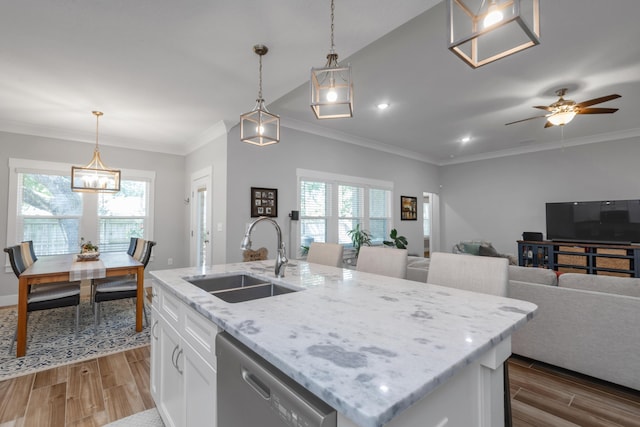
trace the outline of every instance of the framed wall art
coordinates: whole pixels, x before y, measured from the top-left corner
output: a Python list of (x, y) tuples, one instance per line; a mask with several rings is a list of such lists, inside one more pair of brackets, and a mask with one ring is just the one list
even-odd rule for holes
[(277, 217), (277, 189), (251, 187), (251, 217), (258, 217), (262, 216), (271, 217)]
[(417, 197), (401, 196), (401, 220), (417, 220)]

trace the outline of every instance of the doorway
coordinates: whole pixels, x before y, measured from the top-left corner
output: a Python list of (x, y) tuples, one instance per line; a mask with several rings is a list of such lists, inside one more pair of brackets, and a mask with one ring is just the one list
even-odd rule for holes
[(423, 192), (423, 230), (424, 242), (423, 249), (425, 258), (430, 257), (430, 254), (438, 250), (439, 244), (439, 196), (435, 193)]
[(211, 265), (213, 246), (211, 235), (211, 226), (212, 222), (211, 205), (212, 196), (211, 193), (212, 183), (211, 178), (212, 174), (211, 167), (192, 173), (191, 182), (191, 187), (190, 202), (191, 210), (190, 233), (190, 266), (199, 266)]

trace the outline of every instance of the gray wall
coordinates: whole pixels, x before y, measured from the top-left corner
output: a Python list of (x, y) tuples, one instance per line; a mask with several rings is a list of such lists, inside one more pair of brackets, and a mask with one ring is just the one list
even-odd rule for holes
[[(421, 197), (423, 191), (439, 193), (438, 167), (414, 160), (286, 128), (281, 128), (281, 143), (266, 147), (258, 147), (240, 142), (238, 126), (229, 132), (228, 153), (228, 182), (227, 215), (228, 219), (227, 262), (241, 261), (240, 243), (247, 224), (251, 222), (250, 211), (250, 187), (278, 188), (278, 214), (277, 221), (283, 232), (285, 242), (289, 248), (290, 221), (288, 215), (291, 210), (297, 210), (297, 168), (307, 169), (345, 175), (390, 181), (394, 183), (394, 227), (409, 240), (409, 253), (423, 254), (422, 207), (419, 203), (418, 221), (399, 221), (400, 195)], [(254, 249), (263, 246), (269, 250), (269, 258), (274, 258), (276, 247), (275, 233), (269, 224), (259, 224), (252, 235)]]
[(637, 163), (640, 158), (640, 140), (636, 138), (625, 140), (593, 144), (441, 167), (441, 210), (442, 250), (447, 251), (460, 240), (483, 239), (491, 241), (499, 252), (517, 254), (516, 240), (521, 239), (523, 231), (539, 231), (546, 235), (545, 202), (580, 201), (611, 199), (640, 199), (640, 168)]
[[(188, 254), (184, 245), (184, 205), (182, 201), (184, 197), (184, 156), (171, 155), (108, 146), (101, 148), (101, 156), (104, 163), (110, 167), (128, 169), (150, 170), (156, 172), (154, 231), (153, 236), (157, 243), (153, 250), (153, 261), (148, 265), (149, 270), (165, 269), (188, 264)], [(9, 177), (8, 158), (15, 158), (68, 163), (83, 165), (91, 160), (94, 146), (91, 144), (0, 132), (0, 242), (7, 244), (7, 212)], [(5, 274), (4, 269), (0, 275), (0, 300), (6, 295), (17, 295), (17, 281), (12, 272)], [(173, 258), (174, 263), (172, 267), (167, 266), (168, 258)]]
[[(191, 174), (208, 167), (212, 167), (212, 186), (211, 197), (209, 198), (212, 217), (211, 243), (213, 252), (212, 259), (212, 264), (222, 264), (226, 262), (227, 238), (227, 134), (215, 139), (186, 156), (185, 167), (185, 194), (189, 194), (191, 183)], [(187, 263), (189, 250), (191, 244), (190, 235), (190, 223), (189, 210), (187, 209), (184, 232), (186, 237), (185, 243), (187, 251)]]

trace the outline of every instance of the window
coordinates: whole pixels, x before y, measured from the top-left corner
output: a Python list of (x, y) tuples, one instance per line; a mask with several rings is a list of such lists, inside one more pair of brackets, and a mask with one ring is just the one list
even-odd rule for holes
[(311, 242), (335, 242), (350, 246), (352, 241), (347, 231), (355, 228), (357, 224), (372, 234), (372, 244), (382, 244), (383, 240), (387, 238), (392, 227), (391, 205), (393, 184), (389, 182), (337, 175), (314, 171), (298, 170), (300, 210), (300, 245), (309, 246)]
[(33, 240), (35, 253), (39, 256), (78, 252), (80, 239), (90, 240), (99, 247), (101, 252), (123, 251), (128, 248), (130, 237), (152, 238), (153, 222), (152, 212), (154, 172), (123, 170), (120, 193), (86, 193), (72, 192), (70, 188), (70, 177), (71, 165), (58, 163), (16, 159), (10, 159), (10, 187), (8, 208), (7, 245), (12, 245), (24, 240)]
[(100, 251), (125, 251), (129, 248), (130, 237), (136, 237), (143, 238), (148, 209), (148, 201), (149, 185), (147, 181), (121, 180), (121, 190), (117, 193), (100, 193), (98, 199), (99, 235)]

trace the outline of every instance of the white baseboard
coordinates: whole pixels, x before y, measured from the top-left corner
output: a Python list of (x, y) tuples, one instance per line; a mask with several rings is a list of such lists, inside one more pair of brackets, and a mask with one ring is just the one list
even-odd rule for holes
[(17, 305), (18, 299), (18, 295), (16, 294), (14, 295), (10, 295), (0, 296), (0, 307), (3, 307)]

